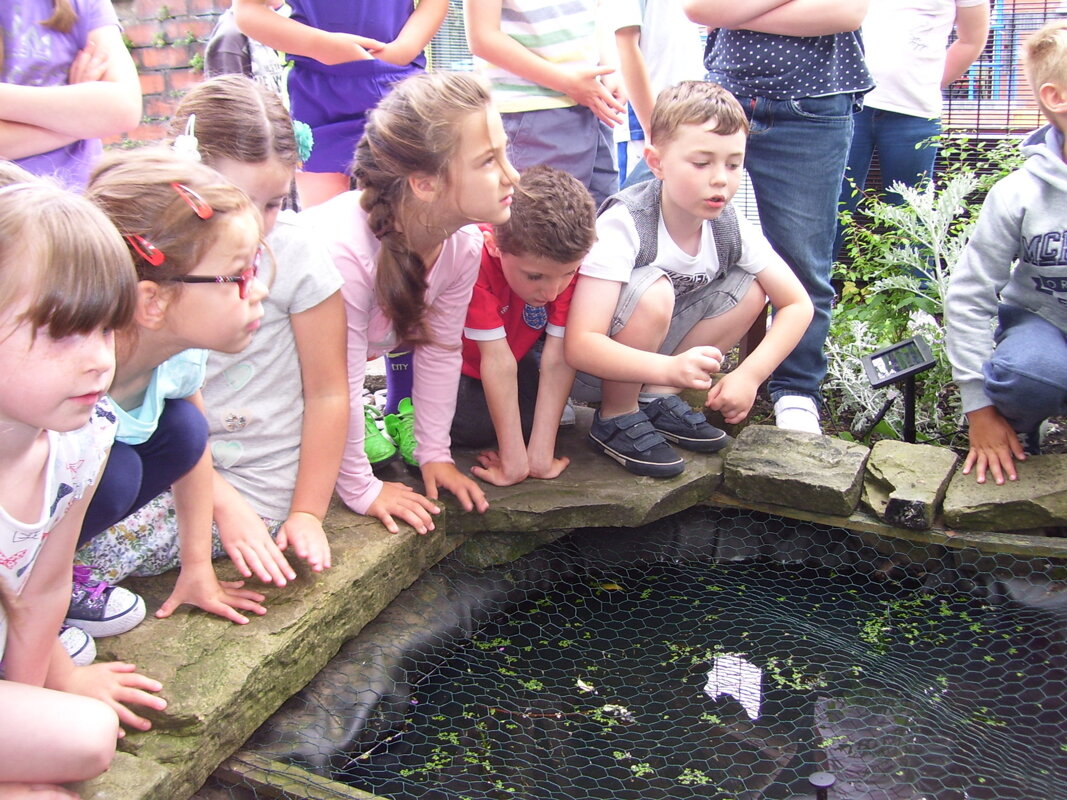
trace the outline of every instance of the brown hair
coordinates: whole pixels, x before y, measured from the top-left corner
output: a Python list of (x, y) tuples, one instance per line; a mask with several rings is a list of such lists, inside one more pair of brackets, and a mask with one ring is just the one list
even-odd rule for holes
[[(62, 33), (70, 33), (77, 21), (77, 17), (70, 0), (53, 0), (53, 13), (48, 19), (40, 21), (40, 25)], [(0, 70), (4, 63), (5, 49), (4, 32), (0, 30)]]
[(721, 135), (731, 135), (739, 131), (748, 132), (748, 122), (743, 109), (738, 101), (728, 90), (717, 84), (705, 81), (683, 81), (673, 86), (665, 88), (658, 94), (652, 113), (650, 125), (650, 141), (654, 146), (661, 147), (673, 141), (680, 126), (688, 124), (703, 124), (714, 118), (717, 124), (714, 133)]
[(587, 255), (596, 239), (596, 206), (587, 188), (569, 173), (544, 165), (536, 165), (525, 170), (516, 188), (509, 220), (493, 227), (498, 246), (504, 252), (515, 255), (543, 258), (562, 264), (577, 261)]
[(375, 277), (375, 288), (379, 305), (393, 324), (399, 339), (414, 345), (429, 340), (425, 320), (426, 266), (419, 254), (410, 248), (403, 231), (409, 229), (421, 210), (409, 190), (407, 178), (418, 173), (448, 179), (449, 165), (459, 146), (459, 123), (467, 114), (486, 111), (490, 105), (490, 91), (484, 80), (471, 73), (420, 73), (399, 83), (369, 114), (365, 132), (357, 147), (353, 170), (359, 188), (363, 190), (360, 203), (368, 215), (368, 226), (381, 243)]
[[(229, 214), (247, 213), (258, 214), (248, 197), (212, 168), (175, 154), (170, 148), (158, 146), (129, 151), (113, 151), (104, 155), (91, 175), (86, 196), (103, 210), (122, 234), (142, 237), (166, 256), (160, 265), (152, 265), (127, 238), (127, 242), (140, 279), (160, 282), (191, 272), (217, 240)], [(214, 213), (206, 220), (197, 216), (174, 184), (191, 189), (209, 205)]]
[(248, 163), (259, 163), (274, 157), (287, 166), (295, 168), (299, 160), (291, 119), (280, 98), (271, 91), (243, 75), (226, 75), (209, 79), (195, 86), (181, 100), (168, 127), (168, 136), (175, 137), (184, 132), (190, 115), (195, 115), (194, 130), (200, 154), (206, 163), (212, 164), (222, 157)]
[(132, 320), (135, 304), (136, 274), (126, 247), (109, 219), (86, 199), (32, 176), (23, 182), (9, 164), (1, 170), (3, 186), (0, 193), (0, 309), (28, 293), (32, 300), (19, 321), (29, 322), (35, 330), (46, 326), (50, 336), (57, 339), (102, 328), (122, 328)]
[(1026, 39), (1024, 46), (1024, 61), (1026, 70), (1035, 98), (1040, 104), (1039, 89), (1043, 84), (1054, 83), (1062, 87), (1067, 83), (1067, 19), (1057, 19), (1049, 22)]

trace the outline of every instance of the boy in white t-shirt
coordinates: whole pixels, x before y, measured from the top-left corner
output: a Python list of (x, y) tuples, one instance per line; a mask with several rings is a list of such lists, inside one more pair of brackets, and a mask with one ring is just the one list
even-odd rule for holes
[[(591, 444), (635, 474), (666, 478), (683, 472), (684, 462), (667, 442), (698, 452), (715, 452), (727, 444), (729, 438), (676, 395), (684, 387), (708, 391), (706, 404), (731, 424), (746, 418), (760, 385), (799, 341), (812, 318), (812, 305), (799, 281), (758, 230), (739, 216), (729, 204), (740, 182), (748, 129), (745, 113), (736, 99), (719, 85), (698, 81), (685, 81), (660, 92), (652, 113), (650, 143), (644, 155), (656, 179), (620, 192), (604, 203), (597, 224), (598, 240), (581, 267), (565, 335), (565, 357), (579, 372), (573, 395), (583, 401), (602, 400), (589, 433)], [(768, 298), (778, 311), (764, 341), (735, 370), (713, 382), (723, 357), (757, 318)]]

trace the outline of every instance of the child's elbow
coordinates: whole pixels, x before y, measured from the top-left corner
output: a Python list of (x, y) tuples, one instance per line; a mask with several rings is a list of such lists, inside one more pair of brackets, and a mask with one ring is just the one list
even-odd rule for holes
[(116, 133), (123, 133), (135, 130), (140, 125), (142, 118), (142, 99), (140, 93), (134, 98), (130, 98), (128, 102), (122, 108), (118, 109), (117, 116), (115, 121), (117, 129)]

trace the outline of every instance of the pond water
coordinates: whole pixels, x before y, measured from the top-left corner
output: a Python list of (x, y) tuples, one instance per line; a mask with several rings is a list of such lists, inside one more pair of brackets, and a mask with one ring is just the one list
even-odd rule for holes
[(419, 680), (403, 727), (349, 763), (344, 777), (352, 786), (395, 799), (646, 800), (700, 798), (747, 800), (813, 795), (806, 778), (815, 771), (831, 771), (838, 780), (829, 797), (869, 800), (1054, 800), (1067, 797), (1067, 678), (1066, 617), (1055, 611), (957, 593), (926, 593), (915, 578), (881, 579), (856, 571), (767, 562), (704, 562), (605, 567), (536, 595), (480, 630)]

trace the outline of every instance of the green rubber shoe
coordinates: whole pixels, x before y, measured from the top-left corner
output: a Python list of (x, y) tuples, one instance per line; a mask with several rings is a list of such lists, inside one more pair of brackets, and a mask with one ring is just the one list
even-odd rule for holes
[(397, 446), (383, 434), (378, 426), (378, 422), (382, 417), (380, 411), (372, 405), (364, 405), (365, 419), (365, 432), (364, 447), (368, 460), (373, 468), (387, 463), (393, 459), (397, 452)]
[(399, 448), (400, 454), (403, 460), (410, 465), (418, 466), (414, 453), (416, 442), (414, 431), (414, 411), (412, 401), (410, 397), (400, 401), (397, 414), (385, 415), (384, 421), (386, 432)]

